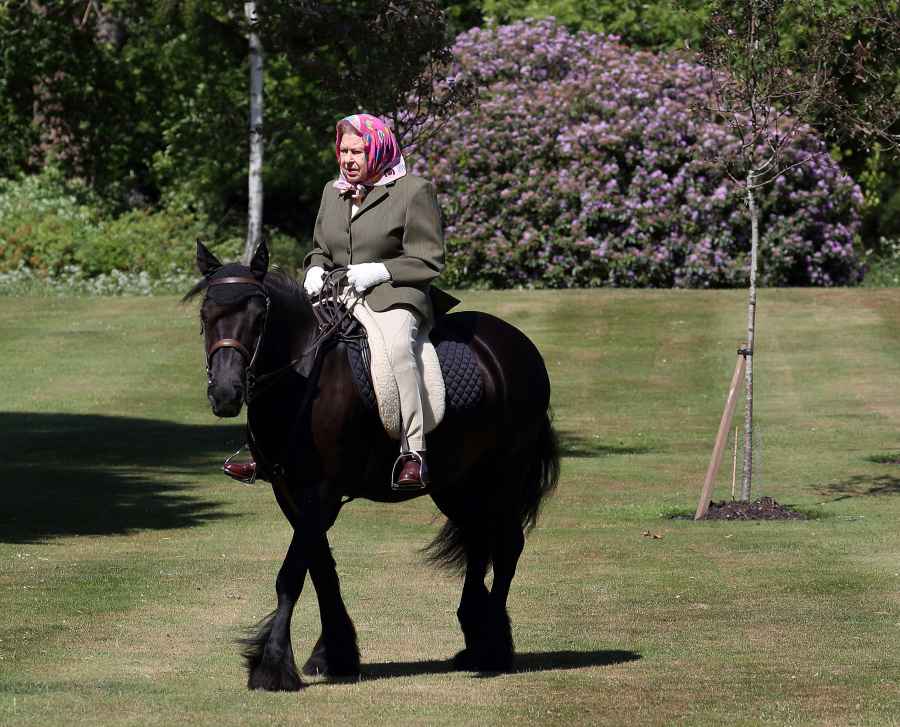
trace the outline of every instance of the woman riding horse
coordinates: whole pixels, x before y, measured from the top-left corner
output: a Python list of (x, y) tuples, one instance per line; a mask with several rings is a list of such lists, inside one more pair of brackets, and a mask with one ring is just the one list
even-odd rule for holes
[[(438, 299), (453, 300), (429, 285), (444, 265), (440, 215), (431, 184), (407, 174), (392, 134), (375, 118), (361, 115), (345, 118), (336, 129), (341, 178), (325, 187), (315, 230), (315, 249), (308, 255), (303, 285), (280, 271), (269, 270), (267, 246), (261, 243), (249, 265), (221, 262), (198, 241), (197, 264), (203, 277), (184, 298), (205, 292), (200, 311), (207, 366), (207, 397), (216, 416), (236, 417), (247, 404), (247, 429), (251, 450), (272, 483), (274, 496), (293, 529), (291, 541), (275, 582), (277, 607), (243, 643), (250, 689), (297, 690), (304, 686), (295, 662), (291, 637), (292, 615), (308, 574), (316, 592), (322, 631), (301, 671), (334, 677), (359, 676), (361, 663), (355, 628), (344, 603), (327, 533), (345, 504), (357, 498), (392, 504), (427, 494), (448, 520), (428, 548), (431, 562), (465, 574), (456, 615), (466, 644), (451, 662), (457, 669), (493, 671), (514, 669), (514, 647), (507, 603), (526, 533), (535, 525), (542, 502), (557, 487), (560, 457), (550, 411), (550, 380), (540, 352), (522, 331), (490, 314), (473, 311), (444, 315)], [(358, 338), (345, 313), (335, 309), (333, 283), (345, 278), (384, 330), (403, 395), (400, 481), (407, 489), (389, 487), (386, 474), (397, 470), (397, 446), (358, 390), (351, 356)], [(424, 465), (420, 381), (410, 349), (418, 328), (433, 325), (436, 346), (443, 346), (449, 371), (465, 375), (467, 397), (446, 408), (442, 422), (428, 435), (428, 456), (433, 468), (430, 479)]]
[[(420, 331), (429, 330), (436, 319), (430, 282), (440, 274), (444, 264), (443, 228), (433, 184), (406, 172), (405, 162), (393, 132), (379, 118), (363, 113), (343, 118), (336, 126), (336, 152), (340, 178), (325, 185), (314, 229), (314, 248), (304, 259), (306, 293), (315, 298), (321, 291), (326, 271), (336, 267), (348, 267), (347, 280), (357, 293), (365, 296), (359, 304), (366, 308), (388, 344), (388, 357), (399, 389), (402, 424), (399, 459), (393, 471), (400, 471), (394, 484), (401, 489), (422, 489), (428, 482), (422, 402), (423, 385), (413, 346)], [(240, 480), (252, 475), (256, 464), (226, 464), (225, 471)], [(445, 302), (436, 313), (442, 314), (458, 302), (443, 293), (438, 300)]]

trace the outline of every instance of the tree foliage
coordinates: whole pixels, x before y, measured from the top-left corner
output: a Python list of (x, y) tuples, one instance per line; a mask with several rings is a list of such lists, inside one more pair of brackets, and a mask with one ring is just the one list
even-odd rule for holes
[(725, 115), (745, 143), (739, 156), (730, 158), (733, 174), (742, 179), (751, 167), (761, 173), (756, 182), (764, 182), (784, 168), (778, 152), (802, 122), (812, 124), (831, 144), (830, 150), (863, 186), (866, 216), (862, 233), (868, 245), (878, 247), (878, 236), (900, 235), (900, 158), (895, 152), (900, 144), (900, 4), (895, 0), (756, 0), (752, 3), (709, 0), (710, 17), (700, 47), (704, 65), (721, 71), (716, 113)]
[[(700, 58), (706, 67), (719, 71), (714, 112), (726, 114), (733, 128), (747, 143), (747, 151), (764, 141), (776, 157), (780, 146), (787, 142), (799, 123), (810, 122), (835, 142), (846, 144), (879, 144), (886, 148), (900, 148), (900, 4), (894, 0), (868, 0), (864, 3), (845, 6), (813, 0), (751, 0), (744, 2), (709, 0), (711, 14), (702, 40)], [(780, 166), (773, 159), (772, 172)]]
[(619, 36), (623, 43), (643, 48), (662, 49), (682, 46), (685, 42), (700, 40), (699, 30), (707, 14), (705, 0), (483, 0), (484, 13), (503, 23), (528, 18), (553, 17), (558, 22), (574, 30), (582, 30)]
[(270, 46), (286, 53), (291, 65), (302, 77), (316, 79), (321, 100), (331, 109), (344, 109), (343, 115), (362, 111), (391, 118), (402, 145), (409, 146), (449, 112), (472, 101), (472, 84), (446, 82), (446, 69), (452, 58), (445, 14), (437, 0), (354, 2), (343, 0), (287, 0), (268, 3), (261, 19), (261, 29)]
[[(240, 5), (226, 0), (53, 0), (0, 0), (0, 116), (13, 131), (0, 149), (0, 176), (39, 168), (52, 156), (69, 174), (86, 180), (120, 211), (161, 199), (167, 206), (202, 208), (216, 220), (240, 219), (246, 206), (247, 110), (247, 30)], [(391, 115), (412, 95), (420, 99), (428, 119), (467, 98), (463, 86), (440, 88), (432, 82), (447, 54), (446, 19), (440, 4), (429, 0), (356, 0), (347, 2), (300, 0), (268, 0), (261, 16), (266, 57), (266, 183), (268, 220), (306, 237), (324, 178), (333, 173), (332, 135), (335, 119), (362, 109)], [(415, 119), (405, 118), (412, 131), (421, 131)]]

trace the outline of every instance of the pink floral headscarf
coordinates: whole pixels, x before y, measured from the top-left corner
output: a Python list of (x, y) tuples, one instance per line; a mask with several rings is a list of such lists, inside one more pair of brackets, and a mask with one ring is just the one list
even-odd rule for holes
[(364, 141), (368, 171), (366, 179), (358, 184), (351, 183), (344, 177), (343, 170), (340, 171), (340, 178), (332, 185), (341, 192), (362, 192), (374, 186), (382, 186), (403, 177), (406, 173), (405, 163), (395, 136), (389, 127), (376, 117), (368, 114), (356, 114), (343, 118), (336, 126), (336, 155), (340, 164), (340, 145), (342, 134), (342, 124), (348, 123), (357, 131)]

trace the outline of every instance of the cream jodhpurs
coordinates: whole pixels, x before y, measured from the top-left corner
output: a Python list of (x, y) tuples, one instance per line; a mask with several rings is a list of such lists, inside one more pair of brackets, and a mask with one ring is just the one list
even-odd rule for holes
[(402, 419), (401, 438), (401, 452), (425, 450), (424, 422), (422, 400), (423, 382), (416, 360), (414, 348), (420, 325), (420, 317), (408, 308), (394, 308), (384, 311), (375, 311), (363, 300), (366, 310), (371, 314), (387, 345), (387, 355), (398, 386)]

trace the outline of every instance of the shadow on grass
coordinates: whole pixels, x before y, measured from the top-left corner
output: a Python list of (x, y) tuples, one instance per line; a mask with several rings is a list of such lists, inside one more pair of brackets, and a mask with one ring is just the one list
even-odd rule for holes
[(0, 542), (33, 543), (60, 536), (125, 534), (134, 530), (187, 528), (226, 517), (220, 510), (221, 503), (196, 495), (192, 483), (198, 474), (210, 472), (211, 463), (222, 454), (230, 442), (242, 440), (240, 425), (187, 425), (165, 421), (93, 415), (13, 413), (0, 412), (0, 440), (3, 444), (0, 520)]
[[(614, 665), (638, 660), (642, 657), (637, 652), (616, 650), (600, 651), (566, 651), (516, 653), (514, 673), (520, 672), (564, 670)], [(366, 664), (362, 666), (363, 680), (371, 680), (448, 673), (456, 671), (451, 658), (447, 660), (430, 660), (411, 662), (391, 662)], [(478, 677), (489, 677), (501, 674), (489, 673), (480, 673)]]
[(583, 437), (574, 432), (562, 430), (557, 432), (561, 457), (584, 458), (605, 457), (623, 455), (647, 454), (653, 451), (649, 447), (619, 446), (606, 444), (599, 438), (593, 439)]
[(872, 496), (895, 495), (900, 494), (900, 476), (881, 475), (865, 476), (861, 475), (852, 477), (843, 482), (828, 485), (821, 489), (820, 493), (824, 496), (833, 496), (831, 501), (835, 502), (859, 496)]
[(880, 464), (900, 465), (900, 452), (895, 452), (881, 455), (873, 455), (865, 458), (867, 461)]

